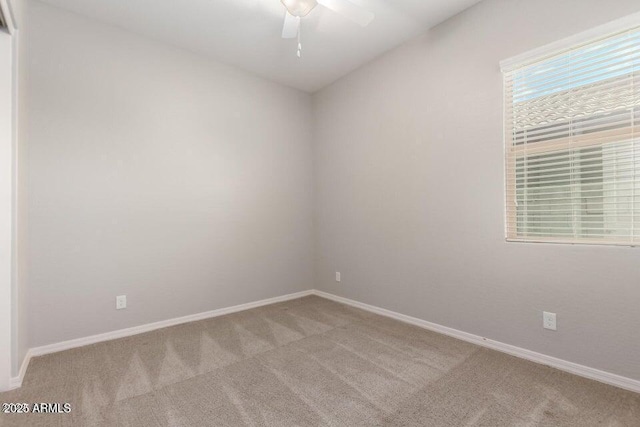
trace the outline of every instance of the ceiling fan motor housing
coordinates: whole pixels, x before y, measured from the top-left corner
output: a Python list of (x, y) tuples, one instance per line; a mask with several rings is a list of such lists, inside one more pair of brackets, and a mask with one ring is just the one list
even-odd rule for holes
[(311, 12), (317, 5), (317, 0), (281, 0), (288, 12), (292, 15), (297, 17), (301, 17), (305, 16)]

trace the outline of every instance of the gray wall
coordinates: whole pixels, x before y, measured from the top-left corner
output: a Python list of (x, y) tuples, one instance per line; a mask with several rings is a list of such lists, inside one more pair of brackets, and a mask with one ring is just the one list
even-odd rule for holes
[[(640, 380), (640, 249), (632, 248), (504, 243), (503, 192), (502, 84), (499, 61), (640, 10), (638, 0), (595, 1), (575, 0), (486, 0), (412, 41), (394, 50), (315, 95), (316, 223), (316, 286), (322, 290), (493, 339)], [(558, 332), (542, 329), (542, 310), (558, 313)], [(342, 272), (342, 283), (334, 282), (334, 271)]]
[[(311, 99), (309, 95), (268, 82), (238, 70), (36, 2), (28, 2), (26, 36), (26, 131), (22, 136), (28, 148), (26, 162), (28, 297), (26, 302), (29, 348), (313, 288)], [(128, 309), (115, 311), (115, 296), (128, 295)]]

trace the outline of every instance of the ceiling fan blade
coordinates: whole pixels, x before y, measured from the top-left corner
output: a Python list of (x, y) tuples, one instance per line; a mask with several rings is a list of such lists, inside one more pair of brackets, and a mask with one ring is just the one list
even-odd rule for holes
[(347, 0), (317, 0), (317, 3), (347, 18), (364, 27), (370, 24), (375, 17), (374, 13), (361, 8)]
[(282, 33), (282, 38), (287, 39), (291, 39), (297, 37), (299, 29), (300, 22), (300, 18), (292, 15), (287, 11), (285, 16), (284, 25)]

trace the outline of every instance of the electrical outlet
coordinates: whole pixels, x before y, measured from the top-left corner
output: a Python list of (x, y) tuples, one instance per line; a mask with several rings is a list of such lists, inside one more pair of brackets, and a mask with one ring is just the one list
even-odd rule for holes
[(557, 330), (556, 317), (556, 313), (544, 312), (543, 313), (543, 328), (555, 331)]
[(335, 274), (335, 278), (336, 282), (341, 282), (341, 274), (340, 272), (336, 272)]
[(119, 309), (124, 309), (128, 306), (127, 305), (126, 295), (116, 296), (116, 309), (121, 310)]

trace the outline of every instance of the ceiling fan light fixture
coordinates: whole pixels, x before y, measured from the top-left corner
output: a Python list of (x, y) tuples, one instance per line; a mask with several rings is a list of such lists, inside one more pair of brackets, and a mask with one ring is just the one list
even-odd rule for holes
[(289, 13), (294, 16), (299, 17), (303, 17), (309, 14), (317, 5), (317, 0), (281, 0), (281, 1)]

